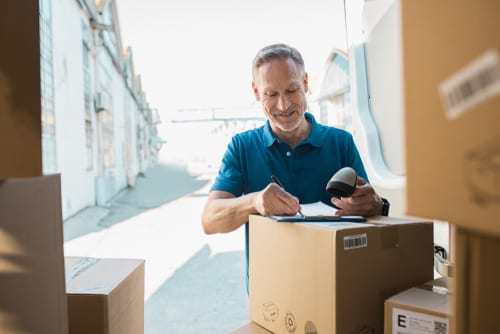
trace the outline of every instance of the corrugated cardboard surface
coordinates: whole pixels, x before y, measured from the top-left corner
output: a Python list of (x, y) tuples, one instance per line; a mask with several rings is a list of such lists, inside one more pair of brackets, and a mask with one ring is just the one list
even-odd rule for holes
[[(432, 331), (435, 322), (439, 323), (444, 333), (450, 333), (450, 325), (452, 312), (451, 309), (451, 303), (452, 281), (447, 277), (442, 277), (412, 288), (411, 288), (391, 297), (385, 301), (385, 312), (384, 333), (388, 334), (393, 333), (402, 333), (406, 332), (411, 333), (410, 328), (420, 326), (425, 322), (429, 322), (426, 326), (430, 326)], [(394, 322), (393, 311), (398, 310), (408, 311), (414, 313), (413, 319), (409, 318), (405, 315), (404, 319), (398, 319), (400, 329), (393, 327)], [(416, 322), (413, 324), (409, 323), (412, 321)]]
[[(415, 285), (425, 283), (433, 278), (433, 226), (429, 223), (387, 218), (368, 220), (370, 224), (352, 223), (329, 224), (277, 223), (260, 216), (250, 216), (250, 291), (249, 306), (250, 320), (273, 332), (282, 333), (292, 332), (299, 333), (382, 333), (383, 325), (384, 302), (386, 298)], [(362, 236), (366, 237), (367, 245), (359, 248), (345, 248), (346, 241)]]
[(455, 281), (456, 291), (453, 295), (453, 306), (456, 319), (456, 329), (454, 333), (459, 334), (482, 333), (498, 333), (500, 328), (500, 291), (499, 287), (500, 277), (500, 238), (483, 235), (457, 228), (456, 237), (456, 276)]
[[(498, 36), (500, 29), (500, 0), (449, 0), (436, 2), (432, 0), (408, 1), (402, 0), (402, 31), (406, 136), (407, 180), (407, 210), (410, 215), (443, 220), (478, 231), (500, 235), (500, 225), (497, 220), (500, 215), (500, 129), (500, 94), (495, 94), (468, 107), (455, 118), (449, 116), (449, 109), (441, 100), (440, 85), (490, 52), (500, 57), (500, 40)], [(464, 83), (462, 95), (468, 95), (470, 86)]]
[(63, 243), (60, 179), (59, 175), (32, 178), (0, 180), (0, 333), (67, 333), (68, 329), (64, 274)]
[(69, 334), (138, 334), (144, 332), (144, 285), (145, 265), (144, 260), (136, 259), (100, 259), (80, 257), (66, 257), (65, 259), (69, 322)]
[(262, 327), (252, 322), (249, 322), (249, 323), (231, 332), (230, 334), (267, 334), (271, 333)]
[(38, 1), (4, 1), (0, 13), (0, 42), (2, 53), (0, 59), (0, 179), (16, 177), (42, 176), (41, 104), (40, 81), (40, 53)]

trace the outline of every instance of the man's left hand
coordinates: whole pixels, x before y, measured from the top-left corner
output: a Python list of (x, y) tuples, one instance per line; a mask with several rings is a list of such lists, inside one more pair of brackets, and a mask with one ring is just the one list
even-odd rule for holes
[(362, 178), (358, 176), (357, 186), (351, 197), (344, 197), (340, 198), (333, 197), (331, 200), (334, 205), (339, 208), (336, 214), (345, 216), (352, 215), (358, 215), (367, 217), (372, 216), (381, 215), (383, 204), (381, 197), (377, 194), (372, 186)]

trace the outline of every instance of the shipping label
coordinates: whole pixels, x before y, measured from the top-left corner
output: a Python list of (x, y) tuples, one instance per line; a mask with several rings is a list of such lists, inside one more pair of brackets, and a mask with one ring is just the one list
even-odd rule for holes
[(417, 312), (414, 312), (397, 308), (394, 308), (392, 315), (392, 334), (449, 334), (449, 322), (447, 318), (439, 317)]
[(458, 119), (465, 111), (469, 110), (478, 104), (495, 96), (500, 95), (500, 55), (494, 50), (489, 50), (450, 77), (440, 84), (439, 89), (447, 119)]
[(363, 234), (358, 234), (354, 235), (344, 236), (344, 250), (348, 250), (353, 249), (367, 247), (368, 245), (367, 234), (365, 233), (361, 233)]

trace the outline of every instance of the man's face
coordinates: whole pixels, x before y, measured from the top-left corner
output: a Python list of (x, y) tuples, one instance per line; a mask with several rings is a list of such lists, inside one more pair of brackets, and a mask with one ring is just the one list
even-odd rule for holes
[(291, 132), (299, 128), (300, 124), (305, 121), (304, 114), (307, 108), (306, 95), (308, 88), (308, 81), (307, 74), (302, 74), (299, 68), (293, 60), (289, 59), (274, 59), (267, 63), (262, 64), (258, 69), (256, 78), (252, 85), (254, 92), (257, 101), (261, 102), (265, 113), (270, 121), (272, 128), (276, 131)]

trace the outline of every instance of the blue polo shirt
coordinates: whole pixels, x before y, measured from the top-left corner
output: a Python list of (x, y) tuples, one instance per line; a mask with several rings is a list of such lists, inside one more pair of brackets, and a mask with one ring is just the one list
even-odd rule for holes
[[(325, 189), (327, 183), (335, 172), (344, 167), (349, 166), (355, 169), (359, 175), (368, 181), (364, 167), (358, 151), (351, 134), (346, 131), (317, 123), (312, 114), (306, 112), (305, 116), (312, 124), (309, 136), (293, 149), (274, 135), (268, 121), (261, 127), (243, 132), (233, 136), (222, 159), (222, 163), (211, 190), (219, 190), (231, 193), (237, 197), (264, 189), (271, 182), (271, 175), (275, 175), (281, 182), (287, 191), (298, 198), (301, 204), (311, 203), (319, 201), (331, 205), (331, 196)], [(247, 279), (248, 285), (249, 243), (249, 230), (247, 222), (245, 226), (245, 232)]]

